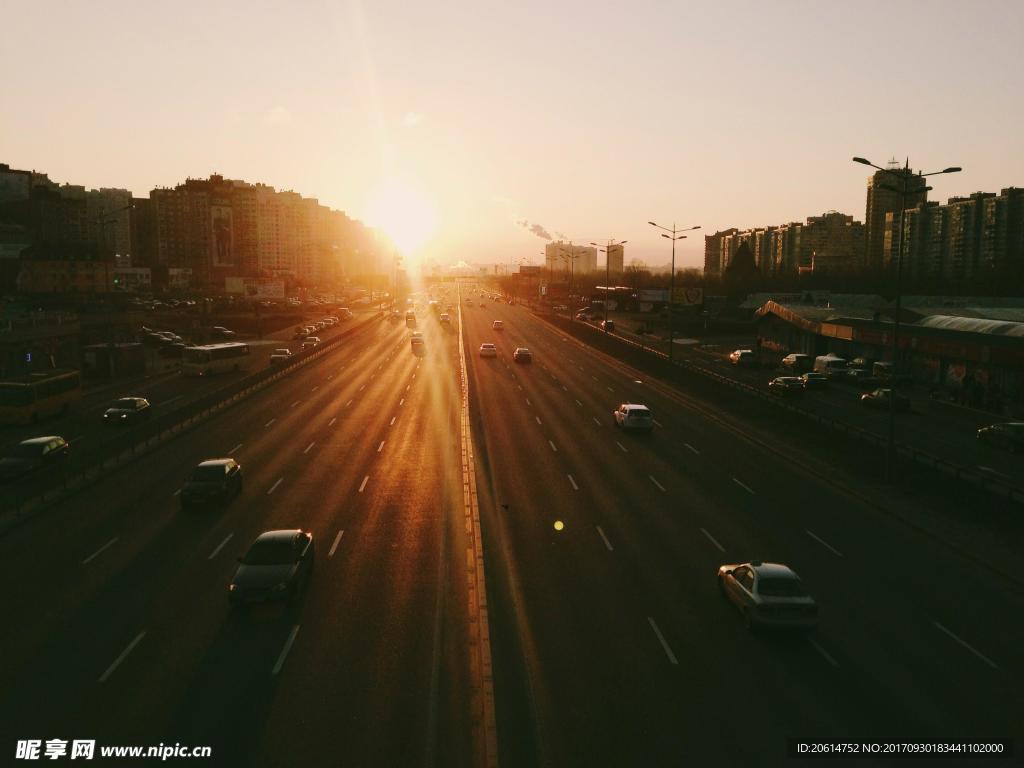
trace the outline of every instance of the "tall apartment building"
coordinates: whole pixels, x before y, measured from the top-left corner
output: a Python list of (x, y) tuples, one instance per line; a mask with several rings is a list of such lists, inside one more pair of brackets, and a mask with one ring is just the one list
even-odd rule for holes
[(613, 275), (622, 273), (624, 266), (624, 244), (614, 244), (607, 247), (605, 256), (606, 258), (606, 270)]
[(738, 232), (737, 228), (732, 228), (717, 232), (712, 235), (705, 235), (705, 246), (704, 273), (706, 276), (715, 275), (720, 275), (727, 263), (723, 258), (723, 239)]
[(560, 241), (545, 244), (545, 260), (546, 268), (550, 274), (557, 275), (561, 270), (577, 273), (587, 273), (596, 271), (597, 257), (597, 251), (596, 247), (573, 245)]
[(132, 194), (128, 189), (102, 188), (84, 191), (88, 231), (88, 239), (93, 240), (97, 243), (98, 257), (102, 259), (111, 259), (115, 256), (130, 256), (132, 251), (130, 213), (132, 202)]
[(1024, 271), (1024, 188), (1009, 187), (1001, 190), (999, 195), (985, 200), (983, 204), (983, 228), (980, 261), (983, 266), (998, 273), (1011, 269)]
[(859, 267), (864, 249), (865, 228), (862, 223), (854, 221), (853, 217), (834, 211), (830, 211), (822, 215), (808, 218), (802, 232), (801, 246), (804, 251), (801, 255), (801, 265), (814, 271), (851, 272)]
[(872, 268), (879, 268), (885, 265), (884, 256), (884, 244), (886, 223), (886, 214), (899, 212), (902, 198), (902, 187), (906, 179), (908, 193), (905, 202), (907, 208), (912, 208), (927, 200), (926, 179), (910, 170), (893, 165), (888, 172), (877, 171), (868, 179), (865, 218), (865, 266)]

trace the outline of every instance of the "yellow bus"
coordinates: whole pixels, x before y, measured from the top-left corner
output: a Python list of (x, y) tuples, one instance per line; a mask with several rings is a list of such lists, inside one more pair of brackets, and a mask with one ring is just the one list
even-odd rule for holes
[(79, 370), (52, 370), (28, 374), (0, 381), (0, 425), (21, 424), (30, 424), (49, 416), (66, 413), (73, 403), (80, 399), (82, 390)]

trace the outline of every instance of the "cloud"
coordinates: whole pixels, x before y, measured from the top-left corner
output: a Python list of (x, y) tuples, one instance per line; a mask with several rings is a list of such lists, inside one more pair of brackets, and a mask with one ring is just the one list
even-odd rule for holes
[(276, 105), (264, 114), (264, 122), (274, 125), (286, 124), (292, 122), (292, 115), (286, 108), (280, 105)]
[(419, 113), (410, 111), (405, 114), (403, 120), (403, 124), (407, 127), (412, 128), (417, 126), (423, 122), (424, 116)]
[(527, 230), (541, 239), (552, 240), (551, 236), (548, 232), (542, 225), (535, 223), (532, 224), (524, 219), (515, 221), (517, 225)]

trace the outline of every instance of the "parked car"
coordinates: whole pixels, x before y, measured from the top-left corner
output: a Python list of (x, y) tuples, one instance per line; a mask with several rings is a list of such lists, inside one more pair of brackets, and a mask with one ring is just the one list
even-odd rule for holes
[(149, 417), (152, 413), (151, 404), (147, 399), (140, 397), (123, 397), (114, 402), (111, 406), (105, 410), (102, 416), (103, 422), (109, 424), (125, 424), (135, 422)]
[(479, 350), (480, 357), (496, 357), (497, 353), (496, 346), (492, 343), (481, 343)]
[(515, 349), (513, 356), (513, 361), (520, 363), (532, 363), (532, 354), (528, 348), (520, 347)]
[(977, 431), (977, 438), (982, 442), (1007, 450), (1012, 453), (1024, 453), (1024, 422), (1006, 422), (993, 424), (982, 428)]
[(821, 373), (811, 372), (807, 372), (800, 376), (802, 384), (805, 389), (823, 389), (828, 387), (828, 377)]
[(270, 357), (270, 365), (277, 365), (285, 363), (292, 357), (292, 353), (290, 349), (286, 348), (279, 348), (274, 350)]
[(56, 464), (66, 459), (69, 452), (69, 443), (61, 436), (44, 436), (24, 440), (6, 450), (0, 458), (0, 482), (12, 482)]
[(723, 565), (718, 570), (717, 579), (722, 594), (740, 610), (745, 626), (751, 630), (764, 626), (785, 628), (812, 629), (818, 624), (819, 611), (814, 599), (806, 592), (797, 574), (784, 564), (752, 562), (748, 563)]
[[(890, 399), (895, 391), (890, 388), (878, 388), (871, 392), (860, 395), (860, 404), (870, 407), (886, 410), (890, 408)], [(899, 412), (906, 412), (910, 411), (911, 402), (909, 397), (899, 392), (895, 392), (895, 406), (895, 410)]]
[(773, 378), (770, 382), (768, 386), (771, 393), (781, 397), (802, 397), (804, 393), (803, 381), (799, 377), (787, 376)]
[(813, 367), (813, 359), (810, 355), (798, 353), (792, 353), (783, 358), (781, 362), (782, 367), (793, 373), (790, 375), (795, 375), (811, 371)]
[(315, 546), (312, 533), (298, 529), (267, 531), (259, 535), (244, 556), (238, 559), (239, 566), (228, 587), (229, 602), (232, 607), (241, 607), (258, 603), (294, 600), (309, 583), (314, 570)]
[(653, 431), (653, 415), (646, 405), (632, 403), (623, 403), (613, 413), (616, 426), (625, 429), (649, 432)]
[(742, 367), (757, 367), (758, 361), (755, 352), (749, 349), (738, 349), (729, 354), (729, 361), (734, 365)]
[(241, 465), (232, 458), (209, 459), (200, 463), (185, 482), (180, 492), (180, 500), (183, 508), (201, 504), (218, 503), (225, 503), (241, 493), (243, 486), (243, 475)]

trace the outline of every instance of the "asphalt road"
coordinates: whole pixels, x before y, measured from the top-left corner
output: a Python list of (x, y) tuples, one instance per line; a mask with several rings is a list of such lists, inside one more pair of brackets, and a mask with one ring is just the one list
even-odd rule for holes
[[(478, 302), (461, 302), (487, 581), (500, 763), (505, 766), (783, 764), (787, 738), (991, 739), (1023, 736), (1024, 596), (1020, 587), (874, 508), (830, 478), (806, 471), (791, 452), (771, 451), (717, 406), (657, 383), (579, 344), (520, 307)], [(426, 351), (413, 355), (406, 326), (382, 321), (366, 334), (199, 425), (0, 538), (11, 630), (0, 635), (0, 728), (6, 750), (18, 739), (94, 739), (106, 745), (210, 745), (215, 766), (470, 765), (478, 757), (471, 662), (459, 432), (458, 320), (451, 329), (421, 315)], [(811, 635), (749, 633), (715, 586), (717, 566), (756, 558), (789, 563), (823, 608), (821, 626)], [(225, 592), (239, 556), (263, 529), (302, 526), (316, 536), (317, 568), (309, 589), (296, 605), (234, 615)], [(176, 491), (197, 461), (226, 454), (238, 458), (246, 472), (245, 492), (223, 510), (180, 511)], [(610, 414), (623, 401), (646, 402), (658, 420), (653, 436), (623, 434)], [(533, 365), (516, 365), (510, 355), (521, 344), (534, 351)], [(482, 360), (475, 351), (484, 340), (498, 344), (499, 358)]]
[[(358, 345), (343, 347), (180, 437), (0, 539), (0, 555), (13, 584), (7, 607), (18, 631), (2, 633), (0, 655), (13, 661), (0, 669), (5, 751), (18, 739), (84, 738), (111, 745), (175, 743), (213, 746), (214, 765), (461, 765), (470, 762), (465, 572), (450, 567), (453, 562), (465, 565), (457, 432), (458, 380), (456, 335), (429, 328), (427, 354), (413, 356), (404, 327), (382, 323)], [(226, 589), (239, 556), (262, 530), (297, 526), (315, 533), (317, 553), (316, 575), (299, 605), (238, 616), (229, 612)], [(180, 511), (176, 493), (192, 467), (203, 459), (229, 454), (245, 468), (245, 492), (222, 511)]]
[[(489, 303), (463, 311), (468, 350), (493, 340), (500, 357), (469, 360), (479, 455), (488, 475), (480, 483), (492, 605), (499, 740), (504, 764), (586, 765), (781, 764), (787, 738), (974, 738), (1023, 735), (1022, 591), (794, 464), (786, 452), (764, 451), (710, 407), (694, 402), (590, 352), (521, 308)], [(716, 567), (753, 559), (786, 562), (798, 572), (822, 608), (821, 626), (810, 636), (748, 634), (735, 610), (717, 593)], [(613, 425), (612, 409), (629, 400), (651, 406), (658, 424), (650, 437), (624, 434)], [(533, 365), (515, 365), (510, 354), (520, 344), (533, 350)], [(492, 319), (503, 319), (505, 331), (491, 330)]]

